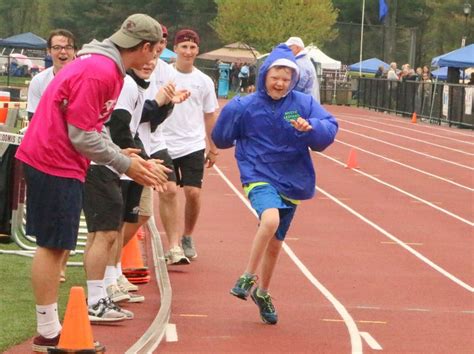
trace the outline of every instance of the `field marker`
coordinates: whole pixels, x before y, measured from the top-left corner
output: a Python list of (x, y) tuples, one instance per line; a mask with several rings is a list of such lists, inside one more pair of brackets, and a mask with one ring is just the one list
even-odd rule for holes
[(166, 325), (165, 334), (166, 342), (176, 342), (178, 341), (178, 337), (177, 333), (176, 326), (177, 325), (169, 323)]
[(204, 318), (208, 317), (208, 315), (202, 314), (179, 314), (180, 317), (193, 317)]

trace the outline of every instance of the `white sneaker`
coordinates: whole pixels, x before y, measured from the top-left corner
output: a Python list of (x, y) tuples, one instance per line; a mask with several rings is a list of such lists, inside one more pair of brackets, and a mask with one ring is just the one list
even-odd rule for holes
[(121, 321), (126, 319), (126, 315), (109, 306), (107, 298), (101, 298), (97, 304), (88, 307), (88, 314), (90, 322), (112, 322)]
[(126, 292), (121, 289), (118, 285), (114, 284), (108, 286), (106, 290), (107, 292), (107, 296), (115, 303), (121, 302), (122, 301), (126, 301), (130, 300), (130, 295)]
[(117, 279), (117, 285), (123, 290), (127, 292), (133, 292), (138, 291), (138, 286), (135, 285), (129, 282), (129, 281), (122, 273)]
[(130, 303), (140, 303), (145, 301), (145, 296), (143, 295), (133, 293), (129, 293), (130, 299), (127, 301)]
[(110, 300), (112, 299), (108, 298), (106, 300), (108, 307), (116, 311), (125, 315), (126, 316), (125, 319), (129, 320), (134, 318), (134, 313), (119, 306), (112, 301)]
[(168, 251), (166, 260), (168, 265), (183, 265), (190, 264), (190, 260), (185, 256), (183, 249), (179, 246), (175, 246)]

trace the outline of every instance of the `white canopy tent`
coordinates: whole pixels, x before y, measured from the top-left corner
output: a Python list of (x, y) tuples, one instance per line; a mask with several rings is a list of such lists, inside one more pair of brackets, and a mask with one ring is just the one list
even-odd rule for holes
[(316, 46), (312, 44), (309, 44), (305, 49), (307, 52), (310, 58), (311, 58), (316, 62), (321, 64), (322, 69), (329, 70), (340, 70), (341, 68), (341, 62), (331, 58), (323, 52)]

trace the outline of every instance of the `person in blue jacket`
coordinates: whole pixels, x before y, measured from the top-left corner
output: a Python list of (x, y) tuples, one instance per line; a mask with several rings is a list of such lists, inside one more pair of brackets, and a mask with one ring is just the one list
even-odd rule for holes
[[(300, 200), (311, 199), (315, 193), (315, 175), (310, 150), (322, 151), (334, 141), (338, 128), (335, 118), (310, 96), (293, 90), (298, 79), (298, 68), (291, 50), (284, 44), (280, 44), (270, 54), (261, 67), (258, 79), (258, 91), (244, 97), (235, 97), (223, 109), (212, 132), (212, 138), (218, 148), (225, 149), (235, 146), (235, 156), (237, 161), (244, 190), (261, 220), (252, 244), (249, 260), (245, 271), (230, 291), (232, 295), (244, 300), (250, 295), (259, 308), (261, 319), (267, 324), (276, 324), (278, 319), (277, 314), (268, 291), (272, 275), (286, 234)], [(261, 263), (260, 284), (251, 291), (257, 280), (257, 269)]]

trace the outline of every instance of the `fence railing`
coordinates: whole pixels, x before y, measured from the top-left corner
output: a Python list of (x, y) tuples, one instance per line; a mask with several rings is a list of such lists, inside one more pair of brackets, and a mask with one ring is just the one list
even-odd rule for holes
[(400, 81), (396, 81), (384, 79), (366, 78), (359, 78), (356, 92), (357, 102), (358, 106), (409, 116), (416, 112), (417, 117), (426, 119), (433, 123), (439, 124), (443, 123), (460, 127), (474, 129), (473, 98), (474, 86), (470, 86), (457, 84), (449, 84), (442, 82)]

